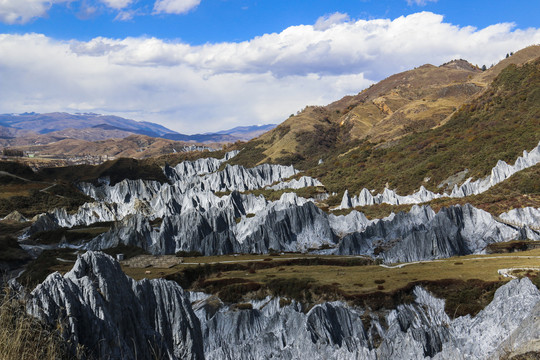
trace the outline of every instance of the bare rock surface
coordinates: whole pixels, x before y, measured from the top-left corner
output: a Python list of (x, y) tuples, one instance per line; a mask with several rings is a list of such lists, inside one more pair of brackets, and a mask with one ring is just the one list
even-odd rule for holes
[(199, 322), (192, 309), (187, 296), (183, 289), (175, 283), (163, 280), (142, 280), (137, 282), (123, 274), (119, 265), (113, 258), (102, 253), (88, 252), (79, 257), (72, 270), (62, 277), (59, 273), (53, 273), (31, 293), (27, 303), (27, 311), (54, 326), (59, 321), (66, 321), (66, 326), (63, 330), (64, 337), (71, 340), (74, 350), (77, 344), (81, 344), (101, 359), (149, 359), (159, 354), (160, 358), (179, 359), (204, 359)]
[(72, 341), (73, 346), (82, 344), (100, 358), (120, 359), (151, 358), (157, 352), (161, 358), (178, 359), (303, 359), (481, 359), (496, 358), (509, 349), (521, 348), (538, 333), (538, 310), (540, 302), (540, 291), (527, 279), (513, 280), (498, 289), (492, 302), (475, 317), (466, 316), (451, 320), (444, 310), (444, 300), (438, 299), (420, 287), (414, 289), (415, 300), (411, 303), (398, 305), (395, 309), (380, 310), (377, 314), (339, 302), (320, 303), (307, 311), (296, 301), (282, 307), (279, 297), (250, 301), (252, 309), (240, 310), (234, 305), (227, 305), (214, 296), (201, 293), (186, 293), (175, 283), (163, 280), (150, 280), (134, 281), (123, 274), (117, 262), (109, 256), (96, 252), (89, 252), (79, 257), (73, 269), (64, 276), (57, 273), (51, 275), (29, 295), (27, 312), (53, 324), (62, 319), (66, 324), (63, 335)]

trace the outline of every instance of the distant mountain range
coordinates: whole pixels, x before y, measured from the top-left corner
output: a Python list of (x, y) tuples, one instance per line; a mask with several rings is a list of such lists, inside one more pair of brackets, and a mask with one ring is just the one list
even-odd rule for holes
[(81, 113), (73, 114), (56, 112), (53, 113), (40, 114), (36, 113), (8, 114), (0, 115), (0, 125), (7, 127), (25, 130), (30, 130), (38, 134), (46, 134), (67, 129), (83, 129), (90, 128), (102, 125), (138, 134), (156, 137), (161, 137), (167, 134), (173, 134), (175, 132), (160, 125), (148, 122), (141, 122), (114, 116), (94, 114), (95, 113)]
[(241, 126), (228, 130), (221, 131), (214, 133), (207, 133), (191, 135), (177, 134), (167, 134), (163, 136), (165, 138), (178, 141), (191, 141), (203, 143), (214, 142), (234, 142), (239, 140), (246, 141), (250, 140), (278, 126), (274, 124), (269, 124), (267, 125)]
[(18, 146), (42, 144), (47, 144), (66, 139), (75, 139), (89, 141), (96, 141), (114, 138), (123, 138), (133, 135), (143, 135), (171, 140), (201, 143), (218, 143), (233, 142), (240, 140), (247, 141), (273, 128), (277, 125), (247, 126), (239, 127), (214, 133), (209, 133), (190, 135), (181, 134), (155, 123), (131, 120), (116, 116), (104, 115), (89, 113), (79, 113), (73, 114), (57, 112), (42, 114), (32, 112), (20, 114), (0, 114), (0, 146)]

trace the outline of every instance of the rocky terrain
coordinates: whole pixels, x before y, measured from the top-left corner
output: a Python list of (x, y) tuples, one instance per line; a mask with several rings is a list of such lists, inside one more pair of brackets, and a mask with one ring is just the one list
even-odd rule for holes
[[(2, 164), (0, 179), (3, 218), (0, 225), (7, 235), (0, 238), (11, 250), (26, 251), (35, 258), (19, 278), (37, 287), (26, 290), (25, 312), (58, 330), (73, 355), (82, 350), (97, 358), (126, 359), (148, 358), (195, 359), (354, 359), (490, 359), (538, 351), (539, 271), (535, 249), (540, 237), (540, 220), (538, 91), (540, 68), (537, 46), (508, 57), (503, 65), (484, 72), (461, 59), (437, 67), (428, 65), (390, 77), (357, 95), (323, 107), (308, 107), (270, 132), (246, 143), (238, 143), (218, 152), (202, 151), (142, 160), (118, 159), (100, 165), (33, 170), (18, 164)], [(137, 265), (139, 254), (155, 259), (172, 258), (170, 266)], [(103, 252), (133, 257), (133, 262), (120, 264)], [(151, 147), (139, 134), (123, 139)], [(528, 251), (523, 257), (511, 251)]]
[(454, 186), (450, 194), (445, 193), (441, 194), (432, 192), (427, 190), (422, 185), (417, 192), (410, 195), (403, 196), (397, 195), (394, 191), (387, 189), (381, 194), (372, 195), (368, 189), (364, 188), (358, 196), (350, 197), (347, 190), (344, 194), (339, 209), (344, 209), (384, 203), (393, 205), (408, 204), (418, 204), (445, 197), (457, 198), (480, 194), (486, 191), (493, 186), (507, 179), (514, 174), (520, 171), (535, 165), (540, 162), (540, 144), (529, 152), (524, 151), (522, 156), (518, 157), (514, 165), (510, 165), (500, 159), (496, 166), (491, 170), (491, 174), (485, 178), (472, 181), (472, 178), (467, 179), (463, 184)]
[(173, 359), (295, 359), (307, 357), (317, 359), (389, 359), (393, 358), (420, 359), (430, 358), (443, 359), (489, 358), (499, 356), (518, 349), (523, 341), (514, 335), (534, 331), (536, 324), (530, 322), (531, 317), (537, 316), (540, 302), (540, 292), (528, 279), (514, 280), (498, 289), (491, 303), (477, 315), (450, 319), (444, 311), (444, 300), (437, 299), (419, 286), (414, 291), (415, 301), (377, 314), (339, 302), (323, 303), (306, 310), (296, 301), (283, 306), (277, 298), (251, 302), (248, 309), (242, 310), (223, 304), (219, 299), (200, 293), (187, 293), (175, 283), (162, 280), (144, 280), (137, 282), (124, 275), (115, 260), (101, 253), (89, 252), (79, 258), (71, 271), (63, 276), (57, 273), (51, 275), (28, 296), (27, 311), (53, 325), (59, 319), (66, 319), (64, 334), (74, 344), (80, 344), (101, 358), (126, 359), (162, 357)]
[[(120, 244), (136, 246), (155, 254), (173, 254), (179, 251), (196, 251), (206, 255), (238, 253), (266, 253), (272, 249), (280, 251), (305, 251), (309, 249), (326, 248), (325, 253), (378, 256), (388, 262), (400, 262), (426, 260), (483, 252), (490, 243), (525, 239), (540, 240), (539, 229), (529, 224), (537, 224), (540, 220), (536, 209), (524, 209), (519, 214), (519, 226), (504, 222), (486, 212), (468, 205), (445, 208), (436, 213), (428, 206), (415, 206), (407, 213), (397, 213), (383, 219), (370, 221), (357, 212), (339, 216), (329, 215), (317, 207), (314, 202), (291, 193), (284, 193), (278, 201), (268, 201), (262, 196), (242, 192), (265, 188), (279, 189), (304, 185), (323, 185), (313, 179), (305, 177), (300, 181), (286, 179), (299, 174), (292, 166), (262, 165), (249, 169), (237, 165), (220, 167), (239, 153), (231, 152), (221, 159), (209, 158), (179, 163), (174, 167), (164, 167), (164, 172), (172, 184), (137, 180), (125, 180), (112, 186), (105, 183), (99, 186), (86, 183), (80, 184), (80, 190), (97, 201), (83, 205), (75, 213), (69, 214), (63, 209), (56, 209), (38, 219), (27, 231), (27, 236), (42, 231), (112, 221), (117, 222), (112, 229), (87, 243), (71, 245), (96, 250), (115, 247)], [(514, 167), (500, 161), (493, 169), (491, 177), (471, 183), (469, 179), (460, 188), (456, 187), (451, 196), (460, 197), (460, 192), (486, 190), (512, 174), (540, 161), (539, 147), (517, 160)], [(415, 199), (417, 203), (430, 201), (416, 193), (409, 197), (400, 197), (399, 201), (404, 202)], [(388, 191), (383, 194), (388, 199), (397, 199), (388, 195), (393, 193)], [(431, 194), (432, 198), (449, 195)], [(363, 190), (365, 197), (371, 196), (368, 191)], [(230, 191), (229, 196), (217, 194)], [(499, 214), (504, 219), (511, 215)]]

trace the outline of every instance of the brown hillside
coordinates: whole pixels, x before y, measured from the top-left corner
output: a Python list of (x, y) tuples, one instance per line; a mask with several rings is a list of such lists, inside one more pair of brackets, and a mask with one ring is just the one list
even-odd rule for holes
[(482, 71), (463, 60), (456, 60), (440, 66), (425, 65), (415, 69), (394, 75), (374, 85), (355, 96), (348, 96), (325, 107), (307, 107), (297, 115), (291, 117), (275, 129), (259, 138), (264, 144), (266, 158), (260, 161), (278, 161), (298, 153), (302, 154), (300, 147), (305, 134), (314, 132), (327, 133), (337, 132), (349, 140), (360, 139), (369, 137), (374, 141), (389, 140), (414, 131), (429, 129), (437, 125), (451, 114), (470, 97), (482, 90), (480, 86), (469, 81)]
[(540, 56), (540, 46), (531, 46), (516, 53), (485, 72), (464, 60), (454, 60), (440, 66), (426, 65), (391, 76), (353, 96), (348, 96), (326, 106), (309, 106), (294, 116), (290, 117), (275, 129), (248, 143), (245, 152), (232, 162), (253, 165), (259, 163), (270, 162), (293, 164), (306, 168), (316, 165), (317, 158), (323, 158), (325, 153), (340, 143), (358, 141), (366, 139), (373, 143), (387, 142), (398, 139), (408, 134), (428, 130), (445, 124), (450, 118), (463, 104), (471, 102), (483, 92), (503, 68), (511, 64), (523, 64)]
[[(46, 145), (23, 146), (15, 148), (26, 151), (38, 152), (40, 156), (74, 156), (97, 155), (113, 157), (127, 157), (140, 159), (162, 155), (179, 151), (185, 146), (194, 145), (198, 144), (150, 137), (142, 135), (133, 135), (120, 139), (110, 139), (98, 141), (88, 141), (76, 139), (65, 139)], [(219, 147), (219, 143), (212, 146)]]
[(518, 65), (522, 65), (539, 57), (540, 57), (540, 45), (534, 45), (523, 49), (506, 58), (488, 70), (477, 75), (474, 79), (475, 82), (480, 83), (487, 84), (491, 83), (500, 72), (509, 65), (513, 64)]

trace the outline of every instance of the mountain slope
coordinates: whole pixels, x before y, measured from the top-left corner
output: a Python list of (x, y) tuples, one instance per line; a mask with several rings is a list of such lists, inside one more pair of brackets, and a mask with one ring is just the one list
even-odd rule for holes
[(309, 175), (319, 178), (325, 185), (334, 191), (343, 191), (345, 183), (356, 192), (365, 187), (381, 191), (386, 187), (396, 189), (398, 193), (407, 194), (413, 192), (422, 185), (433, 191), (440, 191), (439, 185), (449, 177), (467, 169), (467, 177), (479, 178), (486, 176), (499, 159), (512, 164), (524, 149), (530, 150), (536, 146), (540, 138), (540, 58), (534, 62), (518, 67), (511, 65), (500, 74), (486, 92), (471, 103), (462, 107), (446, 124), (435, 129), (411, 134), (396, 142), (377, 146), (369, 142), (365, 142), (336, 156), (330, 156), (325, 163), (308, 171)]
[[(364, 187), (381, 191), (387, 186), (401, 194), (407, 194), (416, 190), (422, 185), (433, 191), (442, 191), (438, 186), (448, 177), (466, 169), (469, 176), (476, 178), (485, 176), (499, 159), (512, 163), (524, 149), (530, 150), (536, 146), (540, 138), (540, 58), (520, 66), (511, 65), (501, 72), (487, 89), (471, 97), (468, 104), (462, 106), (439, 127), (409, 130), (409, 134), (390, 141), (379, 140), (375, 137), (358, 138), (354, 132), (356, 125), (351, 122), (336, 123), (338, 109), (349, 106), (361, 98), (365, 102), (350, 109), (361, 107), (384, 91), (388, 91), (388, 79), (361, 93), (356, 97), (348, 97), (326, 107), (308, 107), (300, 114), (289, 119), (272, 131), (246, 144), (245, 149), (232, 162), (238, 164), (271, 161), (284, 164), (294, 164), (311, 176), (321, 180), (330, 192), (342, 192), (347, 188), (354, 194)], [(454, 62), (449, 65), (459, 65), (463, 62)], [(375, 131), (376, 125), (369, 131)]]
[[(360, 139), (369, 137), (374, 141), (385, 140), (397, 137), (414, 130), (428, 129), (439, 124), (470, 96), (481, 90), (480, 86), (470, 83), (470, 78), (482, 71), (464, 61), (458, 60), (438, 67), (427, 65), (392, 76), (374, 85), (355, 96), (348, 96), (325, 107), (307, 107), (297, 115), (291, 117), (275, 129), (259, 138), (264, 144), (261, 148), (265, 157), (260, 162), (271, 160), (279, 162), (281, 158), (286, 159), (297, 154), (304, 158), (311, 155), (309, 146), (304, 145), (312, 141), (308, 138), (315, 134), (323, 135), (329, 142)], [(320, 136), (316, 135), (315, 144), (319, 141)]]
[(501, 72), (501, 68), (511, 64), (523, 64), (540, 56), (540, 46), (532, 46), (516, 53), (492, 68), (484, 72), (463, 60), (455, 60), (440, 66), (425, 65), (415, 69), (391, 76), (354, 96), (347, 96), (327, 106), (310, 106), (285, 121), (275, 129), (247, 144), (247, 151), (233, 160), (239, 163), (244, 162), (252, 165), (266, 162), (291, 163), (305, 169), (315, 166), (320, 158), (324, 158), (330, 149), (337, 147), (345, 149), (358, 145), (358, 141), (367, 139), (372, 143), (393, 141), (411, 133), (424, 131), (445, 124), (464, 103), (470, 102), (482, 94), (489, 83)]

